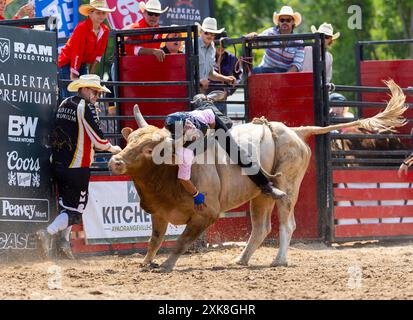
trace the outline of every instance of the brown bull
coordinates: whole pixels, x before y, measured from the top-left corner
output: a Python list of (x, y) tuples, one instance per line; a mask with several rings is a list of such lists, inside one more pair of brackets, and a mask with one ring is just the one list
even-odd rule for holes
[[(254, 252), (271, 231), (271, 216), (276, 203), (279, 217), (279, 251), (270, 266), (287, 266), (287, 250), (296, 225), (294, 217), (294, 207), (298, 198), (300, 185), (308, 166), (311, 154), (311, 150), (305, 141), (309, 136), (322, 134), (348, 127), (360, 126), (368, 129), (399, 126), (405, 124), (402, 115), (406, 108), (404, 104), (405, 98), (402, 91), (394, 82), (389, 82), (392, 96), (385, 111), (372, 118), (326, 127), (310, 127), (290, 128), (279, 122), (259, 124), (250, 123), (237, 126), (232, 129), (231, 133), (238, 142), (245, 147), (245, 136), (260, 148), (260, 159), (262, 167), (268, 172), (279, 172), (283, 174), (271, 178), (276, 186), (286, 192), (288, 196), (276, 201), (262, 194), (260, 190), (247, 176), (243, 175), (239, 166), (232, 164), (207, 164), (193, 164), (191, 178), (198, 190), (207, 191), (206, 200), (207, 207), (202, 211), (195, 210), (193, 199), (181, 186), (177, 179), (177, 165), (155, 164), (152, 158), (152, 153), (156, 147), (168, 140), (169, 131), (147, 125), (136, 105), (135, 114), (140, 129), (134, 131), (129, 128), (123, 128), (122, 133), (128, 143), (123, 151), (111, 158), (108, 166), (116, 174), (126, 174), (131, 176), (141, 199), (141, 205), (144, 210), (152, 214), (152, 235), (143, 264), (150, 265), (161, 245), (169, 222), (176, 225), (186, 224), (186, 228), (177, 241), (172, 253), (160, 266), (160, 271), (171, 271), (175, 265), (177, 260), (199, 236), (204, 230), (218, 219), (220, 213), (230, 210), (250, 201), (252, 232), (246, 247), (235, 262), (245, 266)], [(221, 149), (217, 156), (226, 156)], [(217, 144), (209, 147), (220, 149)]]

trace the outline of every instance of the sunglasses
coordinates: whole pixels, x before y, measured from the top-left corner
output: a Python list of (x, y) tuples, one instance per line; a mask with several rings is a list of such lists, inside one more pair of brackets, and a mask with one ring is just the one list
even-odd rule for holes
[(278, 20), (282, 23), (287, 22), (285, 23), (290, 23), (294, 20), (293, 19), (287, 18), (288, 19), (281, 18)]
[(204, 32), (205, 35), (208, 36), (210, 35), (215, 36), (215, 34), (210, 32)]
[(159, 17), (160, 15), (160, 13), (156, 13), (147, 11), (148, 16), (152, 16)]

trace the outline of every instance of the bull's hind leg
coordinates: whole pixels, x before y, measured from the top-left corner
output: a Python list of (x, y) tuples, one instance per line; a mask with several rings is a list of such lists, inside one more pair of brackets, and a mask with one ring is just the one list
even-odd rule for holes
[(148, 250), (141, 267), (146, 267), (151, 265), (153, 260), (161, 245), (168, 226), (168, 222), (163, 218), (159, 215), (153, 214), (151, 218), (152, 218), (152, 234), (150, 240), (148, 244)]
[(241, 265), (247, 265), (252, 255), (261, 244), (269, 233), (271, 232), (271, 217), (275, 202), (274, 200), (265, 195), (259, 195), (259, 196), (251, 200), (250, 205), (251, 216), (252, 230), (250, 237), (245, 248), (242, 252), (240, 256), (234, 262)]
[(161, 264), (160, 272), (170, 272), (174, 267), (178, 259), (203, 232), (215, 221), (218, 216), (217, 214), (213, 214), (209, 209), (205, 209), (199, 213), (192, 216), (185, 229), (183, 233), (178, 238), (174, 249), (170, 256)]
[(287, 251), (289, 247), (292, 236), (296, 226), (294, 215), (294, 209), (298, 196), (299, 184), (292, 188), (292, 191), (288, 192), (288, 197), (284, 199), (277, 201), (277, 205), (279, 221), (279, 248), (278, 253), (275, 259), (271, 264), (271, 266), (288, 266), (287, 255)]

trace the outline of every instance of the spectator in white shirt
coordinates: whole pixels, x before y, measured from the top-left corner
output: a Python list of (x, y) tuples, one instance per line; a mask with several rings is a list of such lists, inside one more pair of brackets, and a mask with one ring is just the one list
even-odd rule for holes
[[(314, 33), (323, 33), (325, 36), (325, 40), (326, 48), (330, 48), (334, 41), (340, 37), (340, 33), (338, 32), (334, 34), (332, 25), (327, 23), (323, 23), (318, 29), (314, 26), (311, 26), (311, 31)], [(313, 70), (313, 50), (312, 52), (313, 47), (307, 45), (304, 50), (304, 54), (303, 71), (312, 72)], [(326, 67), (326, 79), (327, 83), (331, 83), (333, 72), (332, 65), (333, 67), (333, 58), (332, 54), (328, 51), (326, 51), (325, 59)]]

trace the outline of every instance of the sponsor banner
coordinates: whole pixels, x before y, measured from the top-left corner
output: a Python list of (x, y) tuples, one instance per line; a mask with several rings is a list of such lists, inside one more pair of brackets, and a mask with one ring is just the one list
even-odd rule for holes
[(49, 201), (46, 199), (36, 199), (14, 198), (0, 198), (0, 221), (13, 221), (36, 222), (49, 222)]
[[(86, 238), (88, 244), (130, 243), (146, 241), (151, 236), (152, 228), (151, 215), (144, 211), (139, 204), (140, 200), (132, 181), (113, 181), (109, 182), (97, 181), (89, 184), (89, 201), (83, 215), (83, 226)], [(176, 239), (183, 231), (186, 226), (176, 226), (169, 224), (166, 234), (166, 239)]]
[(77, 0), (36, 0), (35, 3), (36, 17), (45, 17), (52, 16), (57, 17), (58, 37), (61, 38), (68, 38), (72, 33), (78, 22), (79, 15), (78, 11), (79, 1)]
[(163, 7), (169, 6), (169, 10), (161, 16), (160, 25), (166, 26), (174, 24), (181, 25), (193, 25), (197, 22), (202, 24), (203, 19), (211, 15), (212, 8), (211, 7), (211, 1), (205, 0), (163, 0), (162, 3)]
[(33, 250), (37, 248), (36, 234), (18, 233), (12, 233), (0, 232), (0, 250), (11, 250), (9, 249), (16, 250)]
[[(169, 6), (169, 10), (160, 16), (160, 26), (169, 26), (173, 24), (180, 25), (192, 25), (196, 22), (200, 22), (211, 14), (211, 1), (203, 0), (160, 0), (163, 8)], [(108, 19), (110, 26), (114, 29), (123, 29), (133, 23), (138, 21), (143, 17), (139, 9), (139, 2), (147, 2), (142, 0), (107, 0), (108, 6), (111, 7), (117, 7), (116, 11), (108, 15)]]
[[(25, 249), (23, 242), (28, 243), (31, 238), (28, 236), (45, 227), (57, 214), (55, 197), (52, 188), (50, 161), (51, 151), (48, 140), (52, 123), (53, 113), (57, 104), (57, 63), (56, 36), (54, 32), (41, 31), (29, 29), (0, 26), (0, 178), (3, 183), (0, 186), (0, 244), (0, 250), (7, 248), (7, 254), (12, 256), (14, 251), (9, 249)], [(33, 249), (28, 244), (27, 249)], [(18, 250), (24, 255), (24, 250)]]

